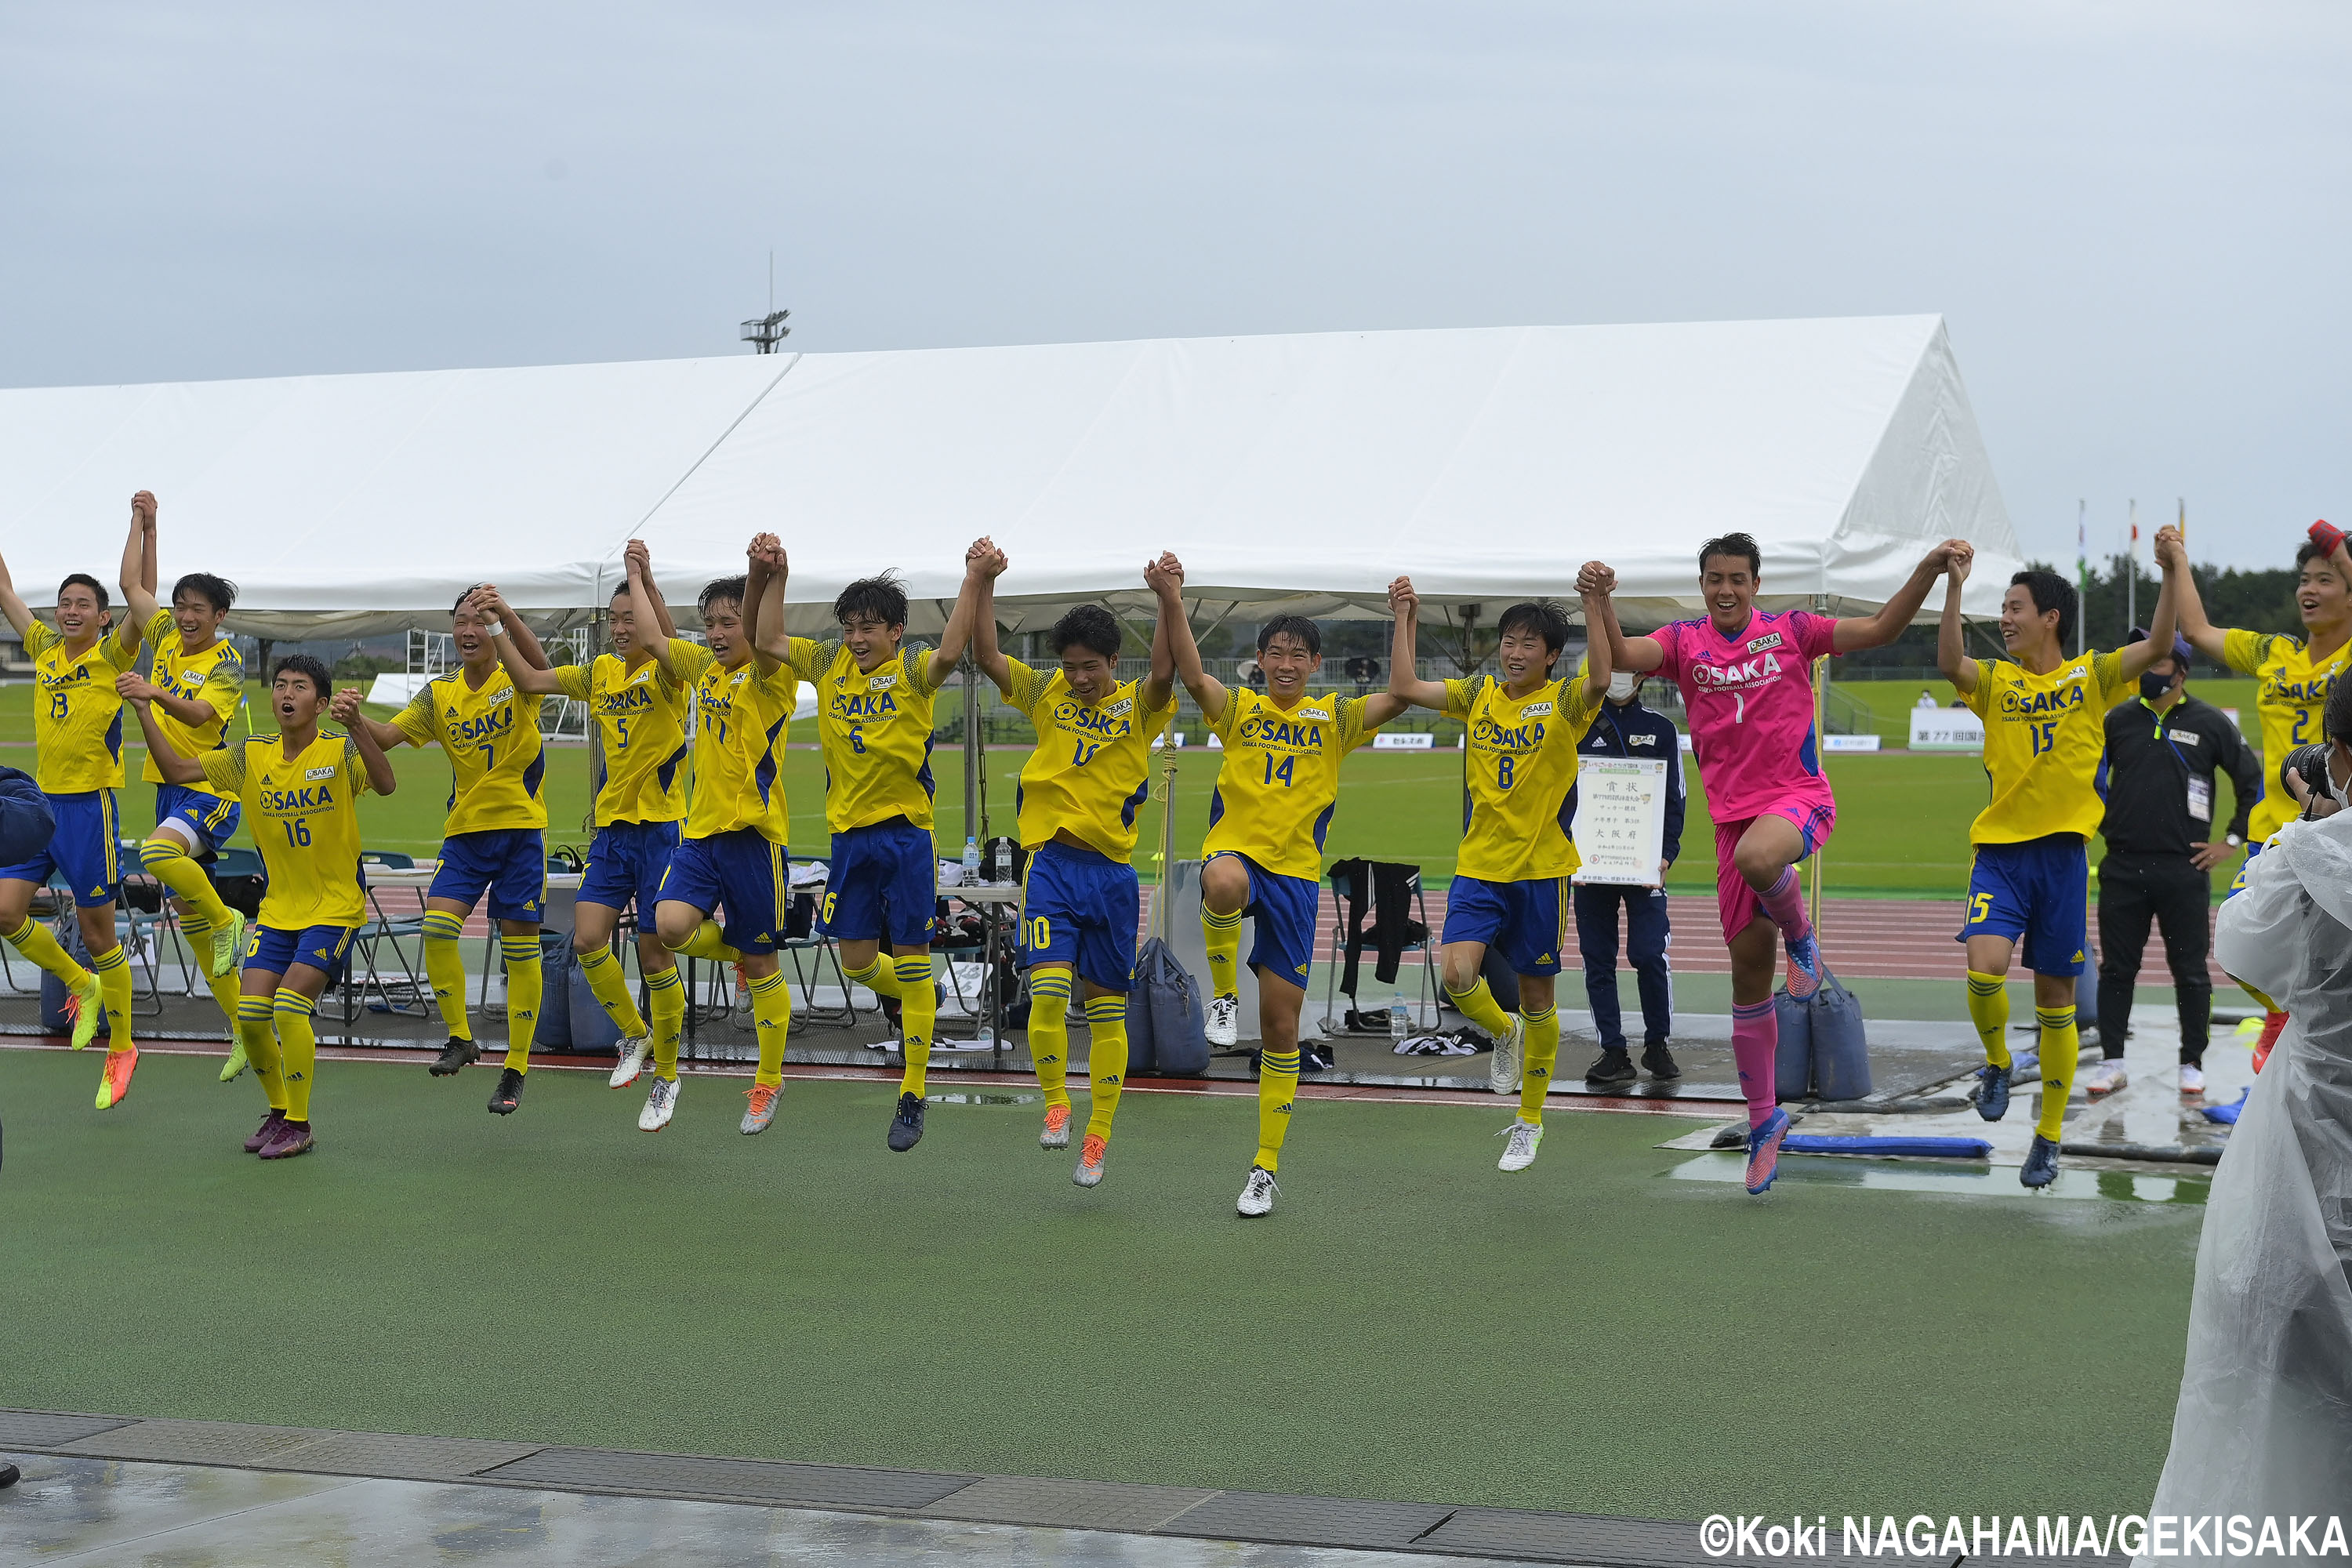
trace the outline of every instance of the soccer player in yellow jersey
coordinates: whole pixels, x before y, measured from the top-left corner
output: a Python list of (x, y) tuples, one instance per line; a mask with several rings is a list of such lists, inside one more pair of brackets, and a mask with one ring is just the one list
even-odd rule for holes
[[(244, 666), (236, 648), (221, 636), (221, 625), (235, 600), (235, 585), (213, 574), (193, 572), (177, 580), (168, 608), (157, 605), (156, 506), (152, 494), (142, 491), (133, 498), (133, 516), (120, 577), (131, 622), (144, 627), (143, 667), (118, 677), (118, 690), (126, 700), (152, 703), (174, 749), (186, 756), (225, 746), (224, 727), (244, 701)], [(221, 901), (204, 866), (225, 848), (241, 823), (242, 803), (199, 778), (186, 785), (167, 780), (151, 749), (142, 776), (155, 786), (155, 830), (141, 847), (142, 863), (173, 896), (181, 931), (194, 949), (230, 1026), (232, 1045), (220, 1080), (230, 1081), (246, 1068), (247, 1056), (236, 1029), (245, 918)]]
[(937, 899), (937, 851), (932, 834), (934, 785), (929, 765), (934, 695), (962, 659), (988, 569), (1003, 558), (982, 539), (967, 550), (965, 581), (936, 649), (904, 643), (908, 602), (902, 587), (889, 574), (850, 583), (833, 605), (843, 635), (824, 641), (784, 636), (781, 590), (763, 599), (759, 645), (814, 687), (825, 773), (830, 875), (820, 919), (823, 931), (835, 940), (847, 976), (897, 1005), (905, 1067), (887, 1143), (893, 1152), (910, 1151), (923, 1134), (927, 1064), (936, 1020), (936, 996), (929, 945)]
[[(67, 577), (58, 590), (55, 630), (33, 617), (0, 562), (0, 609), (17, 631), (36, 668), (34, 721), (37, 779), (55, 819), (56, 832), (44, 854), (0, 869), (0, 935), (67, 987), (74, 1049), (93, 1040), (103, 1007), (110, 1044), (95, 1103), (108, 1110), (126, 1096), (138, 1056), (131, 1031), (132, 983), (128, 956), (116, 936), (119, 818), (117, 791), (122, 786), (120, 676), (138, 664), (144, 629), (131, 621), (110, 632), (108, 595), (93, 577), (79, 573)], [(70, 885), (81, 935), (92, 960), (85, 971), (30, 914), (31, 899), (54, 873)]]
[[(2179, 583), (2180, 631), (2197, 649), (2230, 668), (2257, 679), (2262, 753), (2270, 778), (2294, 747), (2323, 740), (2323, 713), (2329, 691), (2352, 656), (2352, 551), (2347, 551), (2346, 534), (2323, 520), (2313, 524), (2306, 541), (2296, 549), (2296, 605), (2305, 637), (2214, 627), (2208, 618), (2191, 574), (2184, 571)], [(2247, 823), (2248, 861), (2298, 812), (2298, 805), (2285, 791), (2266, 785)], [(2287, 1020), (2287, 1014), (2256, 993), (2267, 1015), (2254, 1049), (2255, 1068), (2260, 1069)], [(2182, 1069), (2183, 1093), (2202, 1092), (2202, 1073)]]
[(1307, 690), (1321, 668), (1320, 633), (1313, 621), (1293, 614), (1277, 616), (1259, 627), (1256, 647), (1265, 689), (1229, 689), (1206, 673), (1181, 598), (1184, 569), (1173, 554), (1164, 554), (1145, 574), (1158, 599), (1176, 673), (1221, 741), (1223, 752), (1202, 850), (1202, 921), (1214, 994), (1209, 1002), (1208, 1037), (1213, 1045), (1235, 1043), (1241, 921), (1255, 917), (1250, 963), (1259, 987), (1260, 1039), (1257, 1145), (1236, 1209), (1245, 1218), (1269, 1213), (1277, 1191), (1275, 1175), (1295, 1103), (1300, 1068), (1298, 1026), (1313, 952), (1325, 837), (1336, 809), (1341, 760), (1409, 705), (1389, 692), (1349, 698)]
[[(1448, 896), (1441, 949), (1444, 984), (1458, 1011), (1496, 1041), (1490, 1081), (1499, 1093), (1517, 1089), (1520, 1101), (1498, 1169), (1515, 1173), (1532, 1165), (1542, 1138), (1542, 1110), (1560, 1042), (1554, 992), (1570, 910), (1568, 879), (1580, 863), (1569, 834), (1567, 799), (1577, 774), (1578, 747), (1593, 723), (1611, 679), (1610, 639), (1594, 634), (1580, 672), (1562, 679), (1552, 672), (1570, 632), (1566, 614), (1549, 602), (1526, 602), (1507, 607), (1497, 621), (1500, 676), (1431, 682), (1416, 677), (1415, 651), (1418, 597), (1409, 578), (1399, 577), (1389, 589), (1394, 621), (1390, 695), (1463, 721), (1468, 733), (1464, 765), (1471, 806)], [(1519, 978), (1519, 1015), (1507, 1017), (1480, 975), (1488, 947), (1496, 947)], [(1603, 595), (1583, 595), (1587, 626), (1598, 628)]]
[[(697, 719), (693, 747), (694, 788), (682, 837), (659, 886), (655, 915), (659, 938), (673, 953), (736, 964), (749, 989), (760, 1058), (740, 1131), (757, 1135), (772, 1123), (778, 1104), (791, 1002), (775, 954), (786, 908), (788, 814), (780, 768), (799, 682), (784, 661), (756, 647), (751, 633), (767, 594), (784, 595), (788, 562), (774, 536), (761, 533), (749, 546), (747, 575), (710, 582), (698, 597), (708, 647), (673, 638), (648, 644), (667, 676), (688, 689)], [(641, 552), (628, 560), (636, 625), (653, 625), (650, 563)], [(723, 907), (724, 924), (710, 917)]]
[(1992, 798), (1971, 826), (1972, 866), (1963, 928), (1970, 1016), (1988, 1058), (1978, 1099), (1980, 1117), (1999, 1121), (2009, 1108), (2012, 1061), (2005, 1038), (2010, 1013), (2005, 977), (2018, 945), (2033, 973), (2043, 1103), (2020, 1180), (2027, 1188), (2045, 1188), (2056, 1175), (2063, 1121), (2080, 1052), (2074, 999), (2087, 944), (2088, 836), (2098, 829), (2105, 809), (2096, 784), (2108, 709), (2136, 691), (2139, 676), (2172, 647), (2182, 551), (2179, 530), (2167, 526), (2155, 539), (2164, 582), (2147, 638), (2117, 650), (2068, 658), (2063, 652), (2079, 610), (2074, 586), (2046, 568), (2016, 573), (2002, 600), (1999, 626), (2010, 658), (1979, 661), (1964, 653), (1960, 596), (1973, 557), (1961, 551), (1951, 555), (1938, 643), (1938, 666), (1985, 725), (1984, 763)]
[(498, 924), (507, 983), (507, 1052), (488, 1110), (507, 1116), (518, 1109), (542, 992), (539, 931), (543, 907), (545, 807), (540, 696), (520, 691), (502, 668), (497, 639), (511, 638), (521, 662), (545, 668), (547, 658), (534, 634), (495, 595), (468, 589), (453, 608), (453, 639), (461, 662), (458, 671), (432, 679), (390, 724), (360, 716), (381, 747), (441, 745), (451, 765), (452, 784), (440, 863), (427, 891), (423, 936), (427, 977), (449, 1037), (430, 1073), (452, 1076), (480, 1058), (467, 1018), (465, 971), (459, 943), (465, 921), (487, 893), (489, 916)]
[(1017, 833), (1030, 855), (1024, 881), (1020, 934), (1031, 986), (1030, 1052), (1047, 1102), (1040, 1146), (1055, 1151), (1069, 1144), (1066, 1017), (1076, 977), (1089, 1033), (1090, 1112), (1073, 1180), (1083, 1188), (1099, 1184), (1128, 1061), (1127, 998), (1136, 958), (1140, 890), (1131, 864), (1151, 744), (1175, 715), (1174, 670), (1164, 618), (1155, 633), (1150, 672), (1143, 680), (1118, 680), (1121, 626), (1101, 605), (1079, 605), (1060, 617), (1047, 637), (1060, 661), (1055, 671), (1036, 670), (1002, 652), (996, 641), (992, 590), (974, 618), (974, 656), (982, 671), (1033, 723), (1038, 740), (1020, 775)]
[(348, 689), (332, 696), (332, 715), (349, 732), (319, 724), (331, 699), (328, 670), (309, 655), (279, 659), (272, 676), (271, 703), (279, 727), (276, 734), (251, 735), (231, 745), (188, 750), (181, 734), (165, 730), (157, 698), (132, 698), (159, 771), (177, 785), (203, 783), (246, 805), (268, 875), (268, 889), (244, 953), (237, 1020), (239, 1038), (268, 1100), (267, 1116), (243, 1146), (267, 1161), (299, 1155), (314, 1147), (310, 1101), (316, 1068), (315, 1011), (318, 999), (348, 963), (350, 943), (366, 916), (357, 803), (361, 792), (391, 795), (397, 785), (391, 765), (371, 728), (360, 722), (360, 693)]
[[(667, 1125), (675, 1109), (686, 997), (672, 952), (658, 940), (654, 915), (659, 883), (678, 842), (688, 790), (687, 690), (655, 658), (650, 644), (677, 635), (666, 605), (651, 580), (646, 581), (656, 623), (639, 635), (631, 591), (625, 583), (613, 595), (606, 622), (613, 650), (584, 664), (539, 669), (518, 656), (509, 638), (497, 641), (507, 673), (520, 692), (569, 697), (585, 703), (593, 723), (600, 778), (593, 805), (594, 829), (575, 907), (573, 949), (593, 996), (622, 1034), (618, 1062), (608, 1081), (613, 1089), (627, 1088), (639, 1078), (650, 1052), (656, 1079), (638, 1120), (639, 1130), (656, 1132)], [(652, 1018), (649, 1025), (632, 995), (622, 963), (612, 950), (620, 917), (634, 902), (637, 921), (636, 947)], [(646, 546), (632, 540), (624, 556), (644, 558)]]

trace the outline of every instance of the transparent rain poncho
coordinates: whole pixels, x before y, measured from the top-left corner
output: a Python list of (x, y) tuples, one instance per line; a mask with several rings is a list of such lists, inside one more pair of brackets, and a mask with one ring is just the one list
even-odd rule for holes
[(2289, 826), (2247, 868), (2244, 889), (2226, 900), (2217, 919), (2216, 956), (2222, 969), (2286, 1006), (2293, 1018), (2258, 1077), (2215, 1175), (2199, 1246), (2183, 1378), (2169, 1450), (2151, 1513), (2263, 1517), (2352, 1515), (2352, 810)]

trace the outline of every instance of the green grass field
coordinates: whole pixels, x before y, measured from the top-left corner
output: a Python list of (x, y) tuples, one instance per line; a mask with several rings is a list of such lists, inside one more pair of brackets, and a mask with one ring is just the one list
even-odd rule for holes
[(905, 1158), (883, 1151), (892, 1085), (793, 1082), (769, 1135), (738, 1136), (741, 1079), (689, 1079), (671, 1131), (635, 1132), (636, 1100), (587, 1074), (539, 1070), (515, 1119), (486, 1116), (487, 1070), (445, 1083), (411, 1066), (322, 1063), (315, 1154), (268, 1167), (236, 1151), (260, 1103), (251, 1082), (217, 1086), (213, 1059), (149, 1055), (121, 1108), (91, 1111), (92, 1058), (41, 1050), (5, 1056), (7, 1159), (0, 1205), (0, 1405), (990, 1472), (1522, 1506), (1692, 1520), (1716, 1510), (1967, 1514), (1992, 1498), (2077, 1515), (2144, 1510), (2170, 1430), (2200, 1205), (1945, 1195), (1786, 1178), (1768, 1201), (1669, 1173), (1696, 1157), (1654, 1146), (1698, 1124), (1671, 1118), (1555, 1113), (1539, 1163), (1523, 1177), (1494, 1171), (1501, 1110), (1309, 1101), (1294, 1123), (1279, 1207), (1262, 1223), (1232, 1215), (1255, 1124), (1252, 1100), (1130, 1094), (1105, 1185), (1087, 1194), (1034, 1144), (1034, 1105), (934, 1105), (925, 1142)]

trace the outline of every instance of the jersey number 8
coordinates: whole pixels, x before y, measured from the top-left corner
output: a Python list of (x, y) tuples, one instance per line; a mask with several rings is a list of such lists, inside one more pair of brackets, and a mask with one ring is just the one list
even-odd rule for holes
[(1497, 759), (1497, 787), (1507, 792), (1514, 784), (1515, 757), (1504, 754)]

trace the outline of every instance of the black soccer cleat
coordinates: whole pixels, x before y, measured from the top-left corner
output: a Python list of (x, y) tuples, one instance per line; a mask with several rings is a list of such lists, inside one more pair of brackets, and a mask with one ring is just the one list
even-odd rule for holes
[(493, 1114), (510, 1115), (517, 1110), (525, 1079), (524, 1072), (512, 1068), (505, 1068), (501, 1071), (497, 1088), (488, 1104), (488, 1110)]
[(908, 1152), (920, 1141), (923, 1132), (925, 1110), (923, 1099), (910, 1091), (900, 1095), (887, 1134), (887, 1146), (893, 1152)]
[(479, 1059), (481, 1048), (474, 1041), (452, 1037), (446, 1044), (436, 1061), (427, 1068), (432, 1076), (452, 1076)]
[(1664, 1041), (1654, 1041), (1646, 1045), (1641, 1059), (1641, 1068), (1654, 1079), (1664, 1081), (1678, 1079), (1682, 1075), (1682, 1070)]
[(1604, 1086), (1629, 1083), (1635, 1080), (1638, 1075), (1627, 1051), (1622, 1047), (1603, 1048), (1583, 1076), (1588, 1084)]

